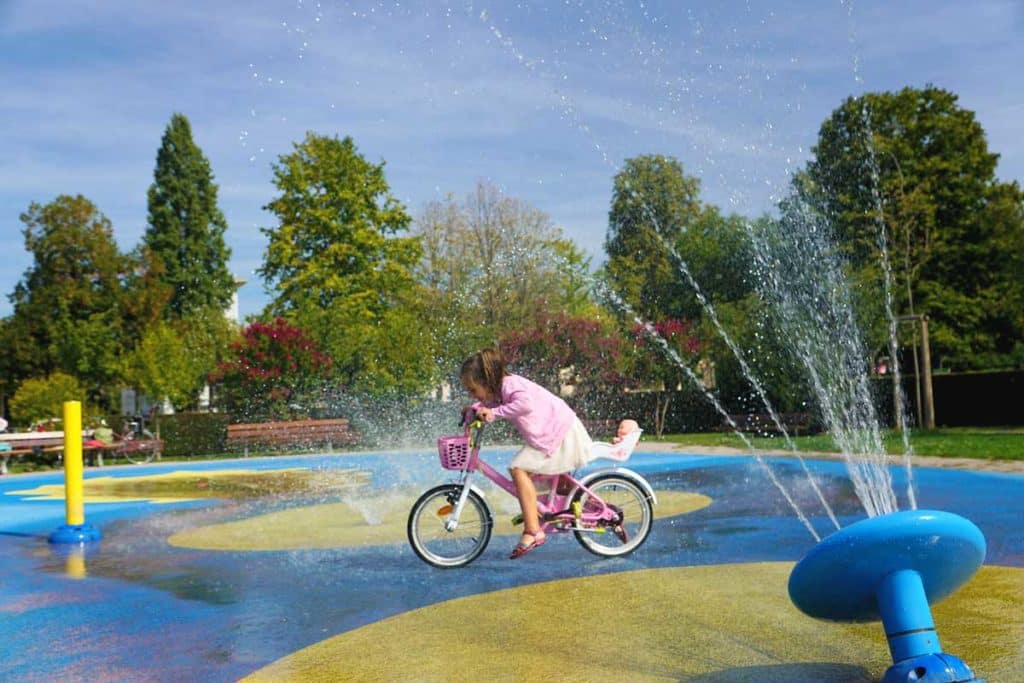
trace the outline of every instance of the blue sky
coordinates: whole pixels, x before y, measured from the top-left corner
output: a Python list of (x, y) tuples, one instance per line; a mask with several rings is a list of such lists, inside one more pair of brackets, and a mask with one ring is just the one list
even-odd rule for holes
[(1019, 0), (928, 1), (828, 0), (720, 2), (619, 0), (395, 2), (271, 1), (203, 2), (0, 0), (0, 150), (0, 316), (12, 311), (7, 297), (30, 264), (18, 216), (33, 202), (47, 203), (60, 194), (83, 194), (111, 219), (119, 245), (127, 251), (138, 243), (146, 225), (146, 196), (162, 134), (174, 111), (189, 117), (196, 141), (210, 160), (227, 222), (232, 272), (249, 282), (239, 291), (242, 316), (258, 313), (267, 297), (257, 275), (266, 241), (258, 228), (275, 224), (262, 208), (274, 195), (271, 164), (309, 132), (352, 137), (367, 159), (385, 162), (390, 187), (415, 217), (431, 199), (466, 195), (481, 177), (544, 211), (595, 260), (601, 262), (612, 180), (625, 158), (649, 152), (672, 155), (702, 181), (702, 197), (728, 211), (753, 216), (773, 209), (792, 171), (804, 166), (823, 120), (849, 95), (931, 84), (957, 92), (962, 106), (975, 112), (1000, 160), (998, 177), (1024, 182), (1024, 4)]

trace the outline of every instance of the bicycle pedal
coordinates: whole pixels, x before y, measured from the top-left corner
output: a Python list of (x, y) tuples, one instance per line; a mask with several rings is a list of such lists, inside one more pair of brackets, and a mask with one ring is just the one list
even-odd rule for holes
[(512, 518), (511, 522), (513, 526), (519, 525), (523, 523), (523, 518), (522, 514), (518, 514)]

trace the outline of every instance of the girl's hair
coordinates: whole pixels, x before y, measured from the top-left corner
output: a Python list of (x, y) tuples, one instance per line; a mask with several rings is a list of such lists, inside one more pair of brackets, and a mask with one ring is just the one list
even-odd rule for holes
[(466, 388), (481, 387), (496, 399), (500, 399), (502, 380), (508, 374), (504, 360), (498, 351), (492, 348), (485, 348), (466, 359), (461, 367), (460, 378), (462, 383)]

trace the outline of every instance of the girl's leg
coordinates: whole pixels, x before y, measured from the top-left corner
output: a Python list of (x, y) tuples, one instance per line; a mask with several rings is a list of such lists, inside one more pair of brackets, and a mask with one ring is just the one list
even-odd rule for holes
[[(529, 472), (518, 468), (511, 468), (511, 474), (523, 515), (524, 531), (521, 541), (525, 543), (531, 542), (540, 532), (540, 526), (537, 502), (537, 493)], [(528, 536), (533, 538), (527, 539)]]

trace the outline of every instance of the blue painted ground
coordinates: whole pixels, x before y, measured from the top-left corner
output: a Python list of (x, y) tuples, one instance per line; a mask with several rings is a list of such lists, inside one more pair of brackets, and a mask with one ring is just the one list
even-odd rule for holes
[[(454, 597), (548, 580), (644, 568), (760, 561), (797, 561), (815, 542), (754, 459), (635, 453), (628, 465), (648, 478), (657, 490), (682, 490), (705, 494), (715, 501), (702, 511), (658, 521), (647, 544), (629, 558), (606, 560), (587, 554), (571, 538), (556, 538), (528, 561), (508, 562), (505, 538), (495, 538), (485, 554), (467, 569), (443, 571), (422, 564), (405, 543), (364, 548), (260, 552), (203, 551), (171, 547), (165, 539), (179, 530), (327, 500), (284, 497), (246, 501), (210, 500), (177, 504), (117, 503), (87, 505), (87, 520), (102, 529), (104, 538), (86, 559), (88, 579), (67, 578), (65, 557), (45, 537), (65, 520), (63, 501), (27, 501), (8, 492), (63, 481), (60, 473), (0, 477), (0, 553), (4, 559), (0, 593), (0, 681), (93, 680), (232, 681), (305, 646), (379, 619)], [(1024, 506), (1024, 476), (921, 468), (914, 470), (918, 507), (950, 511), (972, 520), (988, 539), (987, 564), (1024, 567), (1024, 539), (1018, 529)], [(90, 469), (85, 477), (142, 475), (180, 469), (198, 470), (360, 467), (370, 472), (373, 489), (430, 485), (447, 480), (433, 452), (296, 457)], [(864, 517), (841, 462), (807, 461), (844, 526)], [(827, 535), (833, 528), (796, 461), (774, 458), (768, 464), (812, 519), (819, 534)], [(893, 468), (895, 486), (906, 509), (904, 469)]]

